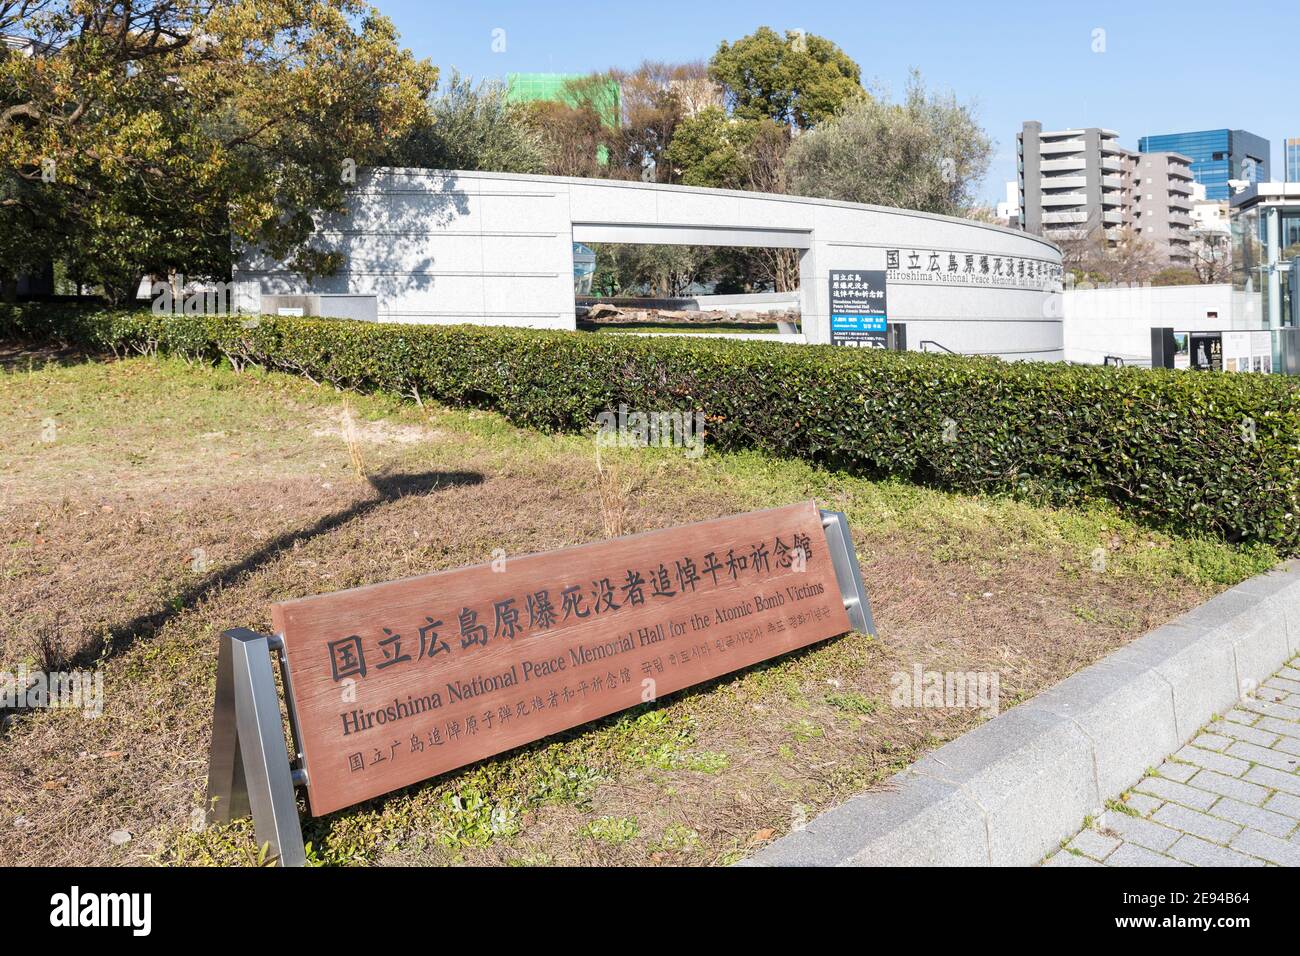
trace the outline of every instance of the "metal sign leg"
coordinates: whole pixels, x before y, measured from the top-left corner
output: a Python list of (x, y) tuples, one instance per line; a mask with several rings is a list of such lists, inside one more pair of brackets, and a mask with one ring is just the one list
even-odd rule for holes
[(283, 866), (303, 866), (306, 860), (291, 771), (284, 740), (283, 725), (271, 664), (269, 637), (241, 628), (222, 633), (219, 655), (208, 785), (208, 822), (223, 822), (252, 813), (258, 845), (269, 845), (269, 857)]
[(821, 510), (822, 521), (836, 577), (850, 622), (857, 631), (875, 636), (875, 629), (869, 601), (852, 541), (846, 515), (841, 512)]

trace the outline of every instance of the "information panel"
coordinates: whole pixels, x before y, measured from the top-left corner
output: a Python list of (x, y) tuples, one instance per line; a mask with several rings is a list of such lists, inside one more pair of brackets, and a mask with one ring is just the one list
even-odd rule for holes
[(818, 509), (812, 501), (654, 532), (282, 603), (273, 607), (274, 627), (283, 638), (295, 728), (303, 754), (311, 813), (324, 814), (852, 629)]
[(858, 347), (887, 348), (887, 280), (885, 270), (830, 270), (829, 277), (831, 344)]

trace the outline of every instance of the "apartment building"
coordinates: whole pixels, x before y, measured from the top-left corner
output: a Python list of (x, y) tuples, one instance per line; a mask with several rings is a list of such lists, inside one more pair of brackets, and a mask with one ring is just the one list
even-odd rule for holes
[(1189, 265), (1191, 261), (1191, 244), (1193, 236), (1193, 177), (1190, 158), (1176, 153), (1141, 153), (1133, 156), (1133, 230), (1143, 239), (1154, 244), (1172, 265)]
[(1153, 243), (1168, 262), (1181, 265), (1190, 261), (1192, 176), (1189, 158), (1171, 153), (1140, 154), (1120, 145), (1117, 132), (1097, 127), (1044, 131), (1038, 121), (1026, 121), (1018, 137), (1020, 228), (1060, 243), (1102, 233), (1110, 243), (1120, 240), (1128, 231)]
[(1084, 128), (1044, 131), (1038, 121), (1027, 121), (1018, 137), (1020, 221), (1023, 229), (1055, 241), (1081, 238), (1103, 228), (1108, 238), (1116, 239), (1126, 223), (1125, 213), (1131, 206), (1131, 182), (1126, 175), (1126, 157), (1130, 152), (1119, 145), (1117, 132), (1098, 128)]

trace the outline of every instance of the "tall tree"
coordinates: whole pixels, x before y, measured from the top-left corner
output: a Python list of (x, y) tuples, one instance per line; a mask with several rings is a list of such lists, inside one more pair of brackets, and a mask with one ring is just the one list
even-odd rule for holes
[(99, 283), (112, 301), (126, 300), (145, 273), (225, 277), (234, 256), (253, 244), (308, 275), (331, 270), (338, 260), (311, 246), (315, 213), (342, 209), (350, 168), (371, 162), (426, 112), (425, 99), (436, 80), (436, 69), (399, 48), (392, 23), (358, 0), (37, 0), (10, 14), (9, 29), (35, 41), (34, 56), (9, 56), (0, 61), (0, 203), (5, 220), (37, 224), (47, 257), (64, 259), (88, 282)]
[(617, 83), (606, 73), (570, 79), (563, 85), (558, 99), (533, 101), (527, 105), (528, 120), (541, 137), (548, 160), (546, 173), (554, 175), (596, 178), (633, 178), (620, 152), (621, 128), (621, 110)]
[(738, 118), (755, 120), (766, 118), (800, 129), (808, 129), (838, 114), (845, 106), (867, 96), (860, 83), (860, 67), (831, 40), (801, 31), (787, 31), (783, 36), (765, 26), (732, 44), (722, 42), (709, 64), (709, 76), (723, 88), (731, 112)]
[(986, 173), (992, 150), (991, 141), (978, 125), (970, 107), (958, 103), (952, 94), (928, 94), (918, 74), (913, 73), (904, 102), (895, 104), (881, 98), (862, 99), (847, 105), (840, 116), (794, 139), (786, 158), (790, 191), (796, 194), (955, 215), (972, 206), (974, 188)]
[(756, 123), (732, 120), (721, 107), (711, 106), (680, 122), (664, 154), (665, 167), (675, 181), (691, 186), (717, 188), (744, 188), (747, 171), (746, 146)]
[(1073, 235), (1054, 240), (1061, 249), (1063, 266), (1076, 282), (1111, 284), (1140, 284), (1150, 282), (1161, 271), (1163, 257), (1154, 244), (1129, 227), (1108, 230), (1094, 222), (1086, 225)]
[(417, 123), (394, 148), (388, 162), (394, 165), (434, 169), (477, 170), (532, 174), (545, 173), (548, 159), (543, 138), (528, 120), (526, 108), (507, 101), (506, 88), (501, 82), (483, 81), (476, 86), (454, 71), (445, 88), (429, 100), (429, 115)]
[(1207, 230), (1196, 230), (1190, 245), (1191, 268), (1195, 271), (1200, 283), (1205, 284), (1223, 283), (1231, 280), (1231, 239), (1229, 233)]
[(614, 149), (613, 161), (624, 169), (622, 174), (636, 176), (646, 181), (673, 182), (671, 163), (665, 161), (665, 153), (681, 124), (706, 102), (708, 82), (703, 62), (676, 64), (647, 61), (631, 71), (611, 70), (608, 75), (619, 84), (621, 95), (621, 125)]

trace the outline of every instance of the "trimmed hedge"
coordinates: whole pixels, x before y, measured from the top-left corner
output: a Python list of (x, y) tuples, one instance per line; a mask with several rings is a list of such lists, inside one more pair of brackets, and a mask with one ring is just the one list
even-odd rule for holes
[(147, 312), (32, 305), (0, 309), (0, 337), (65, 341), (92, 350), (178, 354), (192, 359), (249, 363), (302, 374), (340, 387), (414, 394), (451, 404), (498, 409), (518, 425), (566, 431), (588, 430), (605, 409), (701, 411), (707, 416), (707, 444), (721, 450), (752, 448), (879, 477), (891, 477), (962, 491), (1013, 493), (1061, 504), (1108, 498), (1128, 514), (1169, 529), (1273, 546), (1286, 555), (1300, 552), (1300, 383), (1278, 376), (1116, 369), (730, 340), (630, 337), (473, 326), (420, 326), (272, 317), (159, 317)]

